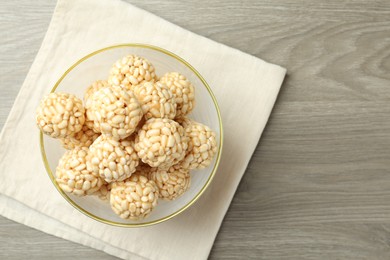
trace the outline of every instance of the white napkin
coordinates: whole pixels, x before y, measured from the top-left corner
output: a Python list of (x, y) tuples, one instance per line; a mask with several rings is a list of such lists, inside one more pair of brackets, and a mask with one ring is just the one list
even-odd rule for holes
[[(282, 68), (190, 32), (135, 7), (117, 0), (59, 0), (47, 33), (37, 56), (28, 74), (0, 136), (0, 214), (8, 218), (51, 234), (104, 251), (110, 254), (126, 259), (206, 259), (209, 253), (218, 230), (236, 189), (260, 137), (271, 111), (286, 71)], [(35, 109), (43, 95), (49, 92), (53, 85), (66, 69), (76, 61), (90, 52), (107, 46), (129, 42), (136, 42), (158, 45), (179, 55), (189, 62), (201, 73), (212, 88), (219, 102), (224, 126), (224, 146), (220, 167), (212, 184), (198, 202), (183, 213), (169, 221), (149, 227), (133, 229), (119, 228), (100, 223), (85, 216), (68, 204), (55, 189), (45, 171), (40, 154), (38, 136), (38, 130), (35, 125)]]

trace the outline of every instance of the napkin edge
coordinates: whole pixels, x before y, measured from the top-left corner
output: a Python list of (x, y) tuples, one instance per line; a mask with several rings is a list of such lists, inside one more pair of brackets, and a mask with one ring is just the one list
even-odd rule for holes
[[(24, 208), (24, 212), (28, 212), (28, 217), (20, 215), (21, 210), (17, 211), (10, 207), (0, 207), (0, 215), (10, 220), (23, 225), (28, 228), (32, 228), (40, 232), (74, 243), (101, 251), (118, 258), (127, 259), (148, 260), (150, 259), (139, 254), (110, 245), (105, 244), (101, 241), (95, 238), (90, 236), (84, 232), (71, 227), (59, 220), (54, 219), (44, 214), (33, 209), (21, 202), (1, 193), (0, 196), (0, 202), (4, 201), (12, 203), (15, 207)], [(51, 224), (55, 223), (56, 227), (60, 226), (70, 231), (66, 234), (62, 232), (54, 232), (55, 228), (52, 226), (47, 225), (47, 222)], [(87, 241), (86, 237), (90, 240), (95, 240), (89, 243), (84, 242)], [(42, 222), (42, 218), (46, 220)], [(7, 211), (7, 208), (12, 209)]]

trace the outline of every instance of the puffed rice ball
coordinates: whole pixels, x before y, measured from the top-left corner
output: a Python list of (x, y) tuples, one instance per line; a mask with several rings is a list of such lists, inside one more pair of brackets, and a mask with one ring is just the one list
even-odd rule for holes
[(148, 177), (151, 180), (155, 181), (159, 190), (159, 198), (167, 200), (173, 200), (181, 196), (184, 192), (188, 190), (190, 186), (190, 175), (189, 170), (180, 168), (173, 166), (167, 170), (163, 170), (154, 168), (149, 174)]
[(87, 159), (87, 169), (98, 175), (107, 182), (110, 183), (114, 181), (121, 181), (131, 176), (135, 171), (139, 163), (139, 159), (130, 141), (126, 140), (119, 141), (109, 137), (102, 135), (94, 141), (92, 145), (89, 148), (89, 153)]
[(192, 111), (195, 104), (195, 98), (194, 87), (190, 81), (183, 75), (177, 72), (171, 72), (166, 74), (158, 80), (162, 83), (168, 86), (168, 87), (172, 92), (175, 98), (177, 104), (177, 108), (176, 115), (177, 117), (186, 115)]
[(127, 55), (121, 59), (116, 62), (110, 71), (110, 74), (108, 82), (114, 85), (120, 85), (124, 87), (128, 90), (132, 90), (132, 87), (146, 81), (155, 82), (157, 79), (154, 66), (146, 59), (135, 55)]
[(54, 138), (61, 138), (73, 135), (81, 130), (85, 120), (85, 111), (81, 100), (72, 94), (57, 92), (59, 93), (51, 93), (43, 98), (37, 110), (36, 121), (38, 126), (44, 134), (46, 134)]
[(189, 124), (187, 120), (184, 124), (186, 126), (185, 128), (186, 134), (189, 139), (187, 152), (185, 157), (178, 166), (189, 170), (194, 169), (201, 169), (205, 168), (209, 166), (217, 150), (216, 134), (209, 127), (202, 124), (191, 120)]
[(135, 148), (141, 160), (152, 167), (158, 167), (162, 169), (167, 169), (180, 161), (184, 158), (188, 144), (188, 139), (185, 134), (184, 129), (181, 125), (174, 121), (169, 119), (153, 118), (146, 121), (146, 122), (138, 133), (135, 140)]
[(88, 148), (84, 147), (76, 147), (75, 149), (67, 151), (60, 160), (56, 170), (56, 180), (59, 185), (63, 191), (74, 194), (80, 196), (91, 194), (95, 192), (100, 189), (103, 184), (103, 180), (97, 175), (86, 169), (86, 157), (88, 153)]
[(102, 134), (119, 139), (123, 139), (132, 134), (136, 128), (143, 115), (141, 107), (137, 99), (131, 91), (127, 91), (117, 86), (110, 87), (104, 87), (94, 93), (91, 97), (91, 102), (87, 108), (87, 116), (89, 120), (93, 120), (95, 125), (100, 131)]
[(139, 101), (141, 105), (144, 116), (146, 119), (155, 118), (163, 118), (174, 119), (176, 115), (176, 102), (174, 97), (171, 91), (165, 84), (158, 82), (154, 83), (150, 82), (146, 82), (139, 85), (133, 87), (133, 91), (136, 97)]
[(70, 150), (75, 148), (76, 147), (88, 147), (98, 138), (100, 134), (96, 133), (86, 125), (84, 125), (81, 131), (77, 132), (74, 136), (70, 136), (63, 138), (59, 139), (61, 143), (64, 148)]
[(110, 203), (111, 207), (115, 213), (124, 219), (138, 220), (147, 217), (155, 207), (157, 205), (158, 197), (158, 189), (154, 181), (149, 180), (144, 176), (136, 174), (133, 174), (130, 178), (125, 180), (126, 181), (112, 183), (112, 187), (110, 197)]

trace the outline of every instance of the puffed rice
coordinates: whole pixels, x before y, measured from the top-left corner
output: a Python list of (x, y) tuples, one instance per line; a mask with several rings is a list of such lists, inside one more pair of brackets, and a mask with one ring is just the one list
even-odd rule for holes
[(110, 194), (110, 203), (111, 207), (115, 213), (124, 219), (138, 220), (147, 217), (157, 205), (158, 197), (158, 189), (154, 181), (148, 180), (145, 176), (134, 174), (132, 176), (124, 181), (112, 183), (112, 186)]
[(169, 119), (153, 118), (146, 121), (146, 122), (138, 133), (135, 140), (135, 148), (141, 160), (152, 167), (158, 167), (162, 169), (167, 169), (182, 160), (185, 156), (188, 145), (188, 139), (185, 134), (184, 129), (181, 125), (174, 121)]
[(86, 89), (84, 96), (84, 101), (86, 113), (86, 117), (85, 124), (86, 125), (96, 133), (101, 133), (100, 128), (98, 122), (94, 123), (94, 114), (92, 110), (90, 108), (92, 101), (92, 95), (99, 90), (104, 87), (108, 87), (110, 86), (107, 80), (98, 80), (94, 82)]
[(154, 83), (150, 82), (145, 82), (141, 84), (133, 87), (133, 91), (135, 95), (141, 104), (142, 110), (146, 119), (155, 118), (163, 118), (174, 119), (176, 115), (176, 102), (174, 97), (170, 89), (163, 83), (158, 82)]
[(189, 170), (181, 168), (177, 168), (174, 166), (167, 170), (163, 170), (155, 168), (149, 172), (148, 178), (156, 182), (159, 192), (159, 197), (166, 200), (173, 200), (181, 196), (184, 192), (188, 190), (190, 186), (190, 175)]
[(91, 194), (95, 192), (100, 189), (103, 184), (103, 180), (97, 175), (90, 171), (86, 167), (86, 159), (88, 152), (88, 148), (84, 147), (76, 147), (75, 149), (67, 151), (60, 160), (56, 170), (56, 180), (59, 185), (63, 191), (74, 194), (80, 196)]
[(120, 85), (128, 90), (132, 90), (132, 87), (146, 81), (153, 82), (157, 80), (154, 67), (147, 59), (140, 57), (136, 55), (129, 55), (124, 57), (116, 62), (110, 71), (109, 83), (115, 85)]
[(85, 106), (88, 107), (88, 102), (93, 93), (94, 93), (104, 87), (108, 87), (109, 85), (108, 81), (106, 80), (98, 80), (94, 82), (85, 90), (84, 99)]
[(159, 79), (159, 82), (164, 83), (172, 92), (175, 98), (177, 105), (176, 117), (184, 116), (191, 112), (195, 105), (195, 96), (194, 87), (190, 81), (183, 75), (177, 72), (171, 72), (167, 73)]
[(61, 138), (73, 135), (81, 130), (85, 120), (85, 111), (81, 100), (72, 94), (59, 92), (57, 93), (51, 93), (43, 98), (36, 112), (36, 123), (43, 133), (54, 138)]
[(190, 120), (186, 119), (182, 119), (182, 122), (185, 126), (185, 130), (186, 134), (189, 139), (188, 143), (188, 147), (185, 158), (180, 162), (178, 166), (187, 169), (201, 169), (205, 168), (209, 166), (217, 150), (216, 134), (208, 127), (200, 123)]
[(135, 151), (131, 142), (127, 140), (118, 141), (110, 137), (104, 136), (102, 135), (94, 141), (92, 145), (89, 147), (89, 151), (87, 159), (87, 168), (91, 171), (97, 174), (107, 182), (110, 183), (114, 181), (121, 181), (129, 177), (134, 173), (139, 162), (139, 159)]
[(193, 122), (192, 120), (185, 116), (183, 116), (175, 118), (176, 123), (177, 122), (185, 129)]
[(132, 134), (135, 130), (143, 115), (141, 107), (138, 101), (132, 92), (124, 90), (121, 87), (115, 86), (104, 87), (92, 94), (90, 103), (87, 108), (87, 116), (89, 120), (93, 120), (95, 125), (100, 131), (104, 135), (112, 137), (116, 139), (123, 139)]
[(84, 125), (81, 131), (77, 132), (74, 136), (69, 136), (62, 138), (59, 139), (61, 143), (64, 148), (70, 150), (75, 148), (76, 147), (88, 147), (98, 138), (100, 134), (96, 133), (86, 125)]

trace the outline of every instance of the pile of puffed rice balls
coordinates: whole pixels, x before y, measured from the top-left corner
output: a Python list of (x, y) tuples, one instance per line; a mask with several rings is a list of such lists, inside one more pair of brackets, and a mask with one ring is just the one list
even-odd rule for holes
[(210, 128), (187, 117), (194, 107), (195, 103), (194, 86), (185, 76), (177, 72), (167, 73), (159, 78), (155, 73), (155, 68), (147, 59), (134, 55), (129, 55), (117, 61), (111, 69), (108, 80), (96, 80), (85, 91), (84, 102), (73, 94), (58, 92), (52, 93), (44, 97), (37, 110), (36, 120), (38, 126), (43, 133), (59, 140), (67, 151), (60, 160), (56, 170), (56, 180), (63, 191), (79, 196), (94, 195), (109, 202), (113, 211), (123, 219), (139, 220), (147, 217), (158, 204), (158, 199), (173, 200), (180, 196), (189, 189), (191, 177), (190, 170), (204, 168), (209, 166), (217, 150), (216, 134)]

